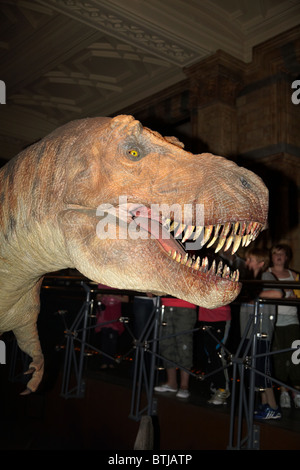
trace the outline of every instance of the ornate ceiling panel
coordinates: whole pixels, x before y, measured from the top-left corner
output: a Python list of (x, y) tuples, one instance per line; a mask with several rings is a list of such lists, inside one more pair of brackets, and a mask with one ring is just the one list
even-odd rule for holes
[(298, 24), (300, 11), (299, 1), (261, 0), (246, 1), (224, 0), (87, 0), (0, 0), (0, 78), (6, 86), (6, 104), (0, 107), (0, 158), (9, 159), (23, 148), (69, 120), (96, 115), (111, 115), (186, 78), (182, 70), (221, 49), (246, 62), (250, 60), (253, 46)]

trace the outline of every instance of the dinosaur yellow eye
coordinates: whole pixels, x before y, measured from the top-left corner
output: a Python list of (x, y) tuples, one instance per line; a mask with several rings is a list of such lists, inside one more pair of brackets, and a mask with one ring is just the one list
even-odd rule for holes
[(139, 152), (137, 150), (131, 149), (129, 152), (129, 153), (132, 157), (137, 158), (139, 156)]

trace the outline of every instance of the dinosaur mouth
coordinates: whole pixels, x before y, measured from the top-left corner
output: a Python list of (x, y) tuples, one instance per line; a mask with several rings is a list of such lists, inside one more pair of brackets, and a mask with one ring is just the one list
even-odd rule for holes
[(214, 250), (214, 257), (217, 258), (220, 251), (228, 252), (233, 256), (240, 246), (246, 247), (257, 238), (263, 227), (261, 223), (253, 221), (238, 221), (199, 226), (184, 224), (170, 218), (152, 218), (150, 210), (145, 218), (145, 214), (140, 214), (138, 209), (131, 213), (132, 218), (141, 229), (146, 231), (150, 234), (151, 238), (155, 238), (166, 254), (174, 261), (186, 268), (190, 268), (193, 273), (208, 276), (212, 276), (218, 279), (228, 280), (234, 282), (239, 282), (239, 270), (231, 271), (230, 267), (219, 257), (219, 260), (214, 259), (210, 262), (206, 253), (202, 256), (198, 255), (200, 249), (207, 249)]

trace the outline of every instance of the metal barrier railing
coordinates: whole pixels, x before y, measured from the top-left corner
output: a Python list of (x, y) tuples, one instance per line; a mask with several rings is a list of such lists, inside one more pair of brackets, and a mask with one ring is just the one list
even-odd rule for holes
[[(261, 317), (264, 313), (259, 311), (260, 305), (283, 305), (300, 306), (300, 299), (270, 299), (256, 298), (253, 307), (253, 313), (249, 318), (245, 331), (235, 354), (233, 354), (231, 360), (233, 368), (232, 387), (232, 392), (231, 396), (232, 400), (228, 449), (259, 449), (259, 425), (254, 423), (255, 383), (255, 375), (257, 374), (261, 376), (268, 377), (272, 382), (296, 392), (300, 391), (256, 369), (256, 359), (263, 357), (290, 351), (292, 353), (299, 348), (292, 347), (282, 350), (272, 351), (262, 354), (257, 354), (257, 347), (258, 329)], [(299, 289), (299, 282), (277, 281), (261, 281), (262, 287), (288, 289)], [(249, 378), (248, 397), (246, 396), (245, 373), (246, 368), (249, 372)], [(243, 345), (251, 327), (252, 333), (246, 349), (242, 352)], [(235, 409), (234, 405), (238, 400), (237, 413), (237, 419), (235, 424)], [(246, 429), (242, 436), (244, 420), (246, 423)], [(234, 445), (234, 433), (236, 427), (236, 441)], [(235, 393), (239, 385), (239, 396)], [(238, 386), (238, 375), (240, 382)]]
[[(256, 369), (255, 363), (258, 356), (256, 348), (259, 319), (259, 306), (264, 304), (281, 305), (295, 305), (300, 306), (300, 299), (265, 299), (257, 298), (254, 303), (253, 314), (249, 319), (245, 332), (236, 351), (232, 353), (225, 345), (215, 338), (226, 353), (226, 359), (222, 369), (232, 368), (232, 384), (229, 435), (228, 449), (259, 449), (259, 426), (253, 422), (255, 389), (255, 374), (266, 375)], [(196, 379), (205, 380), (220, 370), (219, 369), (203, 376), (186, 369), (171, 360), (160, 355), (159, 350), (161, 314), (161, 302), (159, 297), (139, 338), (135, 337), (130, 327), (128, 317), (120, 317), (117, 321), (122, 321), (132, 339), (132, 347), (134, 351), (134, 361), (132, 395), (129, 418), (139, 421), (145, 414), (150, 417), (157, 415), (157, 401), (153, 394), (157, 362), (163, 360), (187, 372)], [(85, 299), (70, 328), (66, 326), (65, 331), (66, 342), (61, 395), (65, 398), (82, 398), (85, 392), (84, 363), (87, 349), (100, 353), (119, 363), (120, 359), (113, 358), (89, 343), (88, 333), (97, 327), (113, 321), (99, 323), (95, 322), (95, 298), (98, 293), (118, 295), (139, 295), (133, 291), (127, 291), (99, 289), (93, 284), (81, 281), (80, 285), (85, 293)], [(250, 284), (260, 284), (263, 288), (300, 289), (300, 282), (276, 281), (244, 281)], [(252, 335), (246, 350), (242, 352), (242, 348), (246, 335), (252, 327)], [(245, 369), (249, 370), (249, 390), (247, 396), (245, 384)], [(141, 402), (142, 390), (146, 393), (147, 404), (141, 409)], [(150, 368), (146, 369), (145, 358), (149, 353), (151, 357)], [(291, 388), (287, 385), (272, 377), (272, 382)], [(197, 329), (182, 332), (178, 334), (193, 334)], [(277, 355), (286, 351), (276, 351)], [(296, 350), (291, 347), (291, 352)], [(247, 426), (242, 426), (245, 421)], [(207, 328), (207, 334), (211, 333)]]

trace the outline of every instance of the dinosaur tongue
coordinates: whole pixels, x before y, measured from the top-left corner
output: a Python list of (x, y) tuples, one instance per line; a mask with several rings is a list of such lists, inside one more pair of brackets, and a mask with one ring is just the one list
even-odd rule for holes
[(138, 210), (132, 212), (133, 219), (136, 225), (148, 233), (151, 239), (156, 239), (164, 249), (168, 253), (175, 250), (183, 256), (187, 255), (184, 248), (174, 239), (168, 230), (166, 230), (160, 222), (158, 216), (151, 214), (150, 210), (144, 210), (142, 211)]

